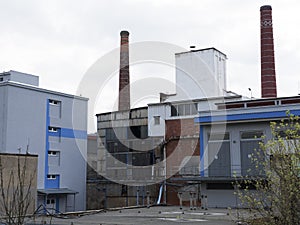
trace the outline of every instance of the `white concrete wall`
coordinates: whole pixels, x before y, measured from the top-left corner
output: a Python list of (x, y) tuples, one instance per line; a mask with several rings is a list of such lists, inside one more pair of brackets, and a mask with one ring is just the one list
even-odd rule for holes
[(213, 49), (207, 49), (205, 50), (193, 51), (177, 54), (176, 55), (176, 96), (170, 97), (170, 101), (181, 100), (194, 99), (198, 99), (204, 97), (212, 97), (223, 96), (226, 89), (226, 56), (222, 53)]
[[(159, 105), (149, 105), (148, 108), (148, 135), (151, 136), (165, 136), (165, 124), (166, 116), (167, 118), (169, 113), (170, 115), (170, 106), (165, 104), (161, 104)], [(160, 119), (160, 124), (155, 124), (155, 117), (157, 117), (157, 115)]]

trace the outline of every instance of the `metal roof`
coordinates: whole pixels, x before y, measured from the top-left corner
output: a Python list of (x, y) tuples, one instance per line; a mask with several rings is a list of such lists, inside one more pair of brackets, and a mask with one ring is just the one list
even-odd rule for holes
[(38, 189), (38, 193), (41, 194), (47, 195), (52, 194), (78, 194), (79, 192), (66, 188), (53, 188), (51, 189)]

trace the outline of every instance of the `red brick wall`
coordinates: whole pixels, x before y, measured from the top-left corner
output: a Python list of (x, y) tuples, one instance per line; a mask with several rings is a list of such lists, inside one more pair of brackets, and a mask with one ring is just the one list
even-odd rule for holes
[[(199, 125), (195, 124), (194, 119), (189, 119), (166, 120), (166, 137), (167, 145), (166, 143), (167, 166), (167, 176), (169, 177), (174, 174), (172, 177), (181, 177), (177, 172), (175, 175), (174, 172), (178, 170), (183, 160), (187, 156), (200, 156), (199, 135)], [(167, 185), (167, 203), (174, 205), (179, 205), (179, 200), (177, 196), (178, 190), (185, 182), (176, 182), (178, 183), (171, 182), (175, 185)], [(184, 205), (188, 204), (188, 202), (184, 202)]]
[(167, 167), (167, 174), (172, 173), (176, 167), (179, 167), (183, 159), (187, 156), (200, 156), (199, 137), (199, 125), (195, 125), (193, 118), (187, 119), (170, 120), (166, 121), (166, 140), (167, 144), (166, 145)]

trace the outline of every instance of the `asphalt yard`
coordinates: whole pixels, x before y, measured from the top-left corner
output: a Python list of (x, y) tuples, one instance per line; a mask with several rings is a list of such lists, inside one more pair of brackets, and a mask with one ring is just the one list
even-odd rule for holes
[(179, 209), (179, 207), (167, 206), (156, 206), (148, 208), (140, 208), (122, 209), (103, 211), (98, 212), (96, 211), (92, 211), (76, 214), (69, 215), (62, 218), (40, 216), (31, 221), (28, 221), (28, 224), (41, 224), (64, 225), (124, 225), (143, 224), (147, 225), (154, 224), (161, 224), (165, 225), (180, 224), (192, 225), (196, 224), (211, 225), (233, 225), (237, 223), (233, 222), (235, 218), (234, 213), (226, 209), (212, 209), (204, 210), (200, 209), (192, 210), (188, 208)]

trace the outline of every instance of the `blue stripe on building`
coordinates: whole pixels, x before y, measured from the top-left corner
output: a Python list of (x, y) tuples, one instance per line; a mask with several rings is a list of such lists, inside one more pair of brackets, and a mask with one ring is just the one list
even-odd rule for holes
[(83, 139), (87, 139), (87, 131), (79, 130), (75, 130), (67, 128), (58, 128), (56, 132), (49, 132), (49, 136), (57, 137), (70, 138)]
[[(194, 121), (197, 123), (210, 123), (217, 122), (236, 121), (250, 120), (261, 119), (272, 119), (283, 118), (287, 117), (287, 112), (285, 111), (274, 111), (270, 112), (264, 112), (254, 113), (234, 114), (230, 115), (210, 116), (206, 116), (200, 117), (202, 116), (196, 117)], [(300, 115), (300, 110), (291, 110), (290, 113), (296, 115)]]

